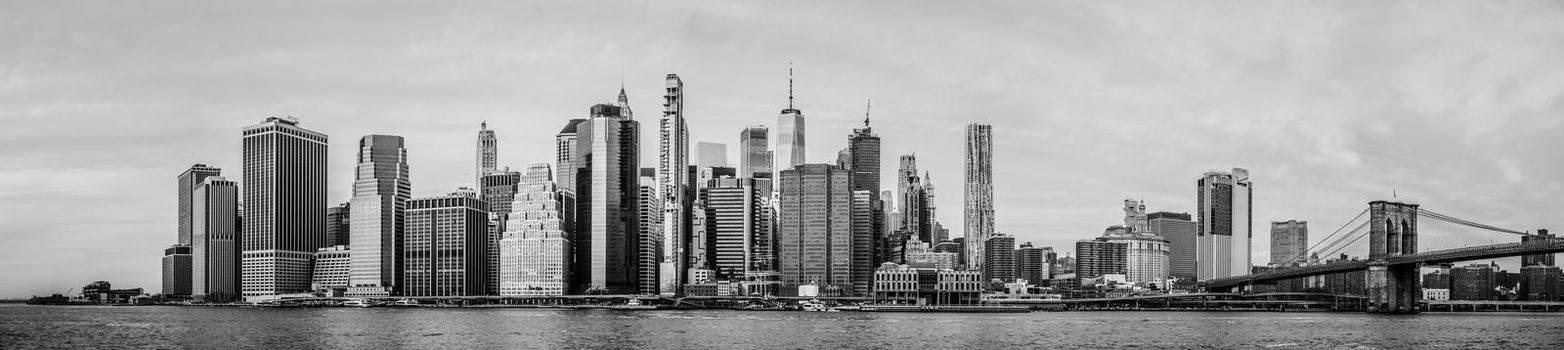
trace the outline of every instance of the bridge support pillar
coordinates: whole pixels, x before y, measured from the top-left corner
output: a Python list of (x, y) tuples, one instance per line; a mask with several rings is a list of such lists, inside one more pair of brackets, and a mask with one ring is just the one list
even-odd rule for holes
[(1419, 282), (1419, 268), (1417, 264), (1391, 265), (1386, 258), (1401, 255), (1417, 254), (1417, 219), (1418, 205), (1386, 201), (1370, 201), (1370, 243), (1368, 267), (1365, 284), (1369, 297), (1368, 313), (1416, 313), (1422, 294)]

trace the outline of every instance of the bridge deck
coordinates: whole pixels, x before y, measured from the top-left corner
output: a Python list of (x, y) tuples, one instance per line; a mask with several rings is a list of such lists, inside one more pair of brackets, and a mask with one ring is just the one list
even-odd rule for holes
[[(1564, 239), (1506, 243), (1424, 252), (1408, 255), (1395, 255), (1386, 258), (1386, 263), (1393, 265), (1418, 264), (1434, 264), (1536, 254), (1564, 252)], [(1354, 260), (1327, 264), (1289, 268), (1264, 273), (1210, 280), (1201, 283), (1209, 288), (1225, 288), (1250, 283), (1267, 282), (1368, 269), (1368, 260)]]

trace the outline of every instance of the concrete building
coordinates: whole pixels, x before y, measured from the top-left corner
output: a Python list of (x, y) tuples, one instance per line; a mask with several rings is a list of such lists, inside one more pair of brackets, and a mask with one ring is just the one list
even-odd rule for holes
[(502, 170), (492, 170), (479, 177), (479, 198), (490, 204), (489, 230), (488, 237), (489, 244), (486, 259), (489, 273), (486, 284), (488, 289), (483, 295), (499, 295), (500, 273), (500, 240), (507, 229), (508, 217), (512, 211), (511, 205), (518, 190), (518, 185), (521, 179), (521, 172), (512, 171), (507, 167)]
[(904, 256), (905, 265), (915, 268), (929, 268), (940, 270), (955, 269), (962, 266), (959, 260), (959, 254), (952, 249), (948, 249), (945, 251), (937, 251), (932, 249), (924, 242), (913, 240), (909, 240), (905, 245), (903, 252)]
[(261, 123), (243, 128), (243, 201), (245, 213), (242, 218), (241, 261), (241, 278), (243, 295), (247, 298), (308, 291), (312, 272), (311, 265), (315, 250), (326, 245), (324, 227), (326, 203), (327, 157), (327, 135), (300, 127), (297, 119), (290, 117), (270, 117)]
[(480, 129), (477, 134), (475, 158), (475, 176), (478, 180), (474, 183), (480, 188), (484, 188), (482, 178), (491, 172), (498, 170), (497, 161), (497, 139), (493, 130), (487, 129), (486, 122), (480, 122)]
[(1501, 272), (1496, 264), (1490, 263), (1486, 264), (1475, 263), (1464, 266), (1452, 267), (1450, 274), (1450, 300), (1499, 300), (1500, 295), (1495, 292), (1495, 287), (1503, 286), (1498, 279)]
[[(689, 186), (689, 154), (688, 133), (683, 114), (683, 82), (676, 74), (668, 74), (665, 79), (664, 111), (659, 123), (659, 161), (656, 176), (656, 195), (661, 202), (662, 213), (661, 224), (662, 257), (659, 266), (659, 294), (667, 296), (680, 295), (680, 288), (687, 283), (688, 253), (686, 245), (691, 233), (691, 204), (694, 197)], [(749, 145), (745, 143), (746, 153), (740, 157), (750, 156)], [(746, 164), (753, 160), (740, 160)]]
[[(462, 192), (444, 196), (411, 199), (406, 210), (406, 231), (403, 242), (405, 264), (402, 295), (415, 296), (457, 296), (480, 295), (487, 291), (487, 264), (486, 257), (488, 240), (489, 204), (474, 196)], [(356, 255), (358, 250), (350, 250)]]
[(748, 178), (725, 178), (709, 179), (700, 191), (700, 199), (703, 204), (705, 231), (703, 236), (709, 239), (708, 254), (714, 281), (743, 281), (756, 274), (764, 271), (760, 265), (764, 260), (756, 252), (769, 242), (761, 242), (756, 239), (765, 236), (766, 223), (762, 217), (763, 194), (754, 186), (756, 180)]
[(660, 269), (663, 257), (662, 247), (663, 243), (662, 225), (663, 203), (657, 195), (656, 168), (642, 167), (638, 179), (638, 202), (639, 227), (641, 232), (638, 245), (637, 260), (639, 273), (637, 277), (638, 293), (645, 295), (655, 295), (660, 293)]
[(964, 211), (964, 236), (968, 244), (967, 248), (968, 270), (982, 270), (985, 249), (983, 245), (987, 238), (994, 233), (994, 225), (992, 153), (992, 128), (989, 124), (967, 124), (966, 133)]
[(351, 218), (349, 248), (352, 252), (352, 269), (347, 296), (387, 296), (400, 294), (402, 270), (401, 241), (405, 223), (407, 203), (411, 196), (407, 152), (403, 137), (387, 135), (366, 135), (359, 141), (351, 210)]
[(1121, 226), (1114, 226), (1109, 228), (1099, 240), (1107, 242), (1124, 244), (1124, 274), (1127, 282), (1142, 287), (1155, 286), (1162, 289), (1167, 289), (1169, 259), (1170, 251), (1168, 242), (1165, 238), (1156, 235), (1132, 233), (1129, 228)]
[(779, 267), (782, 283), (782, 294), (795, 296), (800, 285), (817, 284), (825, 296), (843, 295), (852, 290), (853, 237), (852, 232), (852, 194), (848, 172), (830, 164), (806, 164), (780, 171), (780, 202), (778, 243)]
[[(876, 191), (860, 190), (853, 190), (851, 208), (851, 229), (852, 291), (852, 295), (859, 296), (868, 296), (872, 285), (873, 271), (876, 265), (875, 261), (879, 253), (876, 244), (878, 237), (876, 230), (877, 211), (873, 208), (877, 206)], [(850, 180), (855, 175), (849, 175)]]
[(627, 107), (627, 99), (622, 90), (618, 105), (599, 104), (591, 108), (591, 117), (580, 125), (573, 163), (578, 179), (575, 192), (576, 231), (572, 240), (574, 263), (573, 280), (576, 292), (601, 291), (613, 294), (635, 294), (639, 287), (638, 247), (640, 242), (639, 217), (639, 126)]
[(501, 241), (501, 279), (500, 294), (510, 296), (539, 296), (562, 295), (568, 293), (571, 256), (569, 226), (564, 224), (562, 197), (553, 180), (548, 163), (530, 164), (511, 205), (512, 213), (508, 218), (507, 230)]
[(1561, 291), (1564, 275), (1560, 268), (1555, 266), (1534, 265), (1521, 268), (1518, 294), (1519, 300), (1530, 301), (1564, 301), (1564, 295), (1561, 295)]
[(195, 164), (183, 172), (177, 177), (176, 193), (178, 214), (178, 238), (177, 245), (190, 246), (193, 230), (191, 221), (193, 212), (191, 194), (196, 187), (203, 183), (207, 176), (221, 176), (221, 169), (203, 164)]
[(318, 292), (325, 292), (329, 295), (342, 295), (349, 286), (351, 271), (351, 253), (347, 246), (337, 245), (318, 249), (316, 253), (311, 285), (311, 289)]
[(1029, 281), (1035, 284), (1040, 284), (1052, 279), (1052, 267), (1056, 259), (1056, 254), (1051, 247), (1035, 247), (1029, 242), (1025, 242), (1014, 252), (1015, 258), (1015, 278)]
[(1131, 199), (1124, 199), (1124, 213), (1125, 211), (1124, 225), (1132, 233), (1146, 234), (1150, 232), (1149, 217), (1146, 211), (1146, 206), (1142, 201)]
[(1010, 283), (1015, 281), (1015, 263), (1014, 254), (1016, 247), (1014, 237), (1000, 233), (995, 233), (984, 242), (983, 268), (984, 280), (989, 282)]
[(221, 299), (231, 299), (240, 295), (240, 268), (238, 239), (240, 235), (238, 198), (239, 192), (238, 184), (219, 176), (208, 176), (190, 194), (192, 206), (192, 243), (189, 250), (191, 267), (190, 295), (205, 299), (207, 295), (222, 294)]
[(193, 264), (190, 246), (173, 245), (165, 250), (161, 260), (162, 274), (162, 285), (161, 294), (168, 298), (174, 299), (188, 297), (192, 295), (192, 275)]
[(1075, 245), (1074, 272), (1079, 279), (1088, 279), (1100, 277), (1109, 274), (1125, 274), (1126, 266), (1127, 244), (1120, 242), (1110, 242), (1104, 239), (1078, 240)]
[(220, 176), (221, 169), (203, 164), (194, 164), (178, 176), (176, 190), (178, 216), (177, 221), (177, 242), (173, 248), (165, 249), (164, 261), (162, 294), (178, 297), (190, 295), (192, 281), (189, 251), (194, 231), (192, 220), (195, 209), (192, 205), (192, 191), (203, 183), (206, 177)]
[(911, 305), (952, 305), (977, 304), (986, 284), (982, 279), (981, 273), (977, 271), (919, 268), (891, 263), (883, 263), (874, 273), (874, 303), (881, 303)]
[(1270, 264), (1277, 267), (1294, 266), (1301, 266), (1307, 262), (1308, 254), (1308, 229), (1306, 221), (1291, 220), (1287, 221), (1271, 222)]
[(1197, 234), (1197, 225), (1192, 219), (1191, 215), (1186, 213), (1156, 212), (1148, 215), (1148, 221), (1149, 233), (1167, 239), (1169, 252), (1168, 263), (1169, 275), (1180, 280), (1192, 282), (1197, 278), (1198, 261), (1196, 256)]
[(343, 245), (349, 245), (351, 232), (351, 202), (345, 202), (336, 206), (328, 207), (326, 213), (326, 233), (328, 246)]
[(792, 88), (793, 81), (791, 67), (789, 73), (789, 92), (787, 108), (781, 110), (777, 123), (777, 133), (773, 150), (773, 171), (780, 172), (805, 163), (805, 119), (803, 113), (794, 107), (794, 98)]
[(1240, 168), (1235, 168), (1230, 172), (1209, 171), (1197, 181), (1199, 219), (1197, 229), (1196, 249), (1197, 265), (1197, 279), (1201, 281), (1248, 274), (1252, 265), (1250, 256), (1252, 237), (1252, 185), (1248, 171)]

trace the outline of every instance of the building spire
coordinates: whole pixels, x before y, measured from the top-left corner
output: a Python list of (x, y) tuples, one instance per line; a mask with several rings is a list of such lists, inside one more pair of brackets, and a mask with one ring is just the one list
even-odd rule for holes
[(872, 99), (866, 99), (866, 106), (864, 124), (867, 130), (870, 126), (870, 111), (872, 107)]
[(486, 121), (482, 121), (480, 124), (480, 130), (487, 130), (486, 127)]
[(788, 103), (788, 109), (794, 109), (794, 77), (792, 63), (793, 62), (789, 62), (789, 80)]

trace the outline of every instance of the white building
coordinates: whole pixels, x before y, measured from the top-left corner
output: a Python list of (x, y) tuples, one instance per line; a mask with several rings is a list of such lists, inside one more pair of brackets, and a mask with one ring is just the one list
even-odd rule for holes
[(500, 257), (501, 261), (500, 294), (511, 296), (544, 296), (565, 294), (569, 285), (568, 276), (571, 244), (561, 226), (560, 199), (552, 178), (552, 171), (547, 163), (530, 164), (512, 203), (512, 212), (507, 223), (507, 231), (502, 235)]
[(320, 248), (315, 254), (315, 262), (312, 276), (311, 289), (317, 291), (324, 291), (348, 288), (351, 269), (351, 260), (349, 247), (342, 245)]
[(1252, 185), (1248, 171), (1241, 168), (1234, 168), (1231, 173), (1210, 171), (1198, 180), (1198, 222), (1196, 243), (1197, 279), (1202, 281), (1249, 274), (1252, 265), (1250, 256), (1252, 240)]
[(1144, 287), (1154, 283), (1160, 288), (1167, 289), (1166, 281), (1169, 276), (1169, 260), (1170, 252), (1168, 239), (1155, 235), (1130, 233), (1126, 228), (1120, 226), (1113, 226), (1108, 229), (1103, 238), (1108, 242), (1126, 244), (1125, 263), (1126, 281), (1137, 286)]

